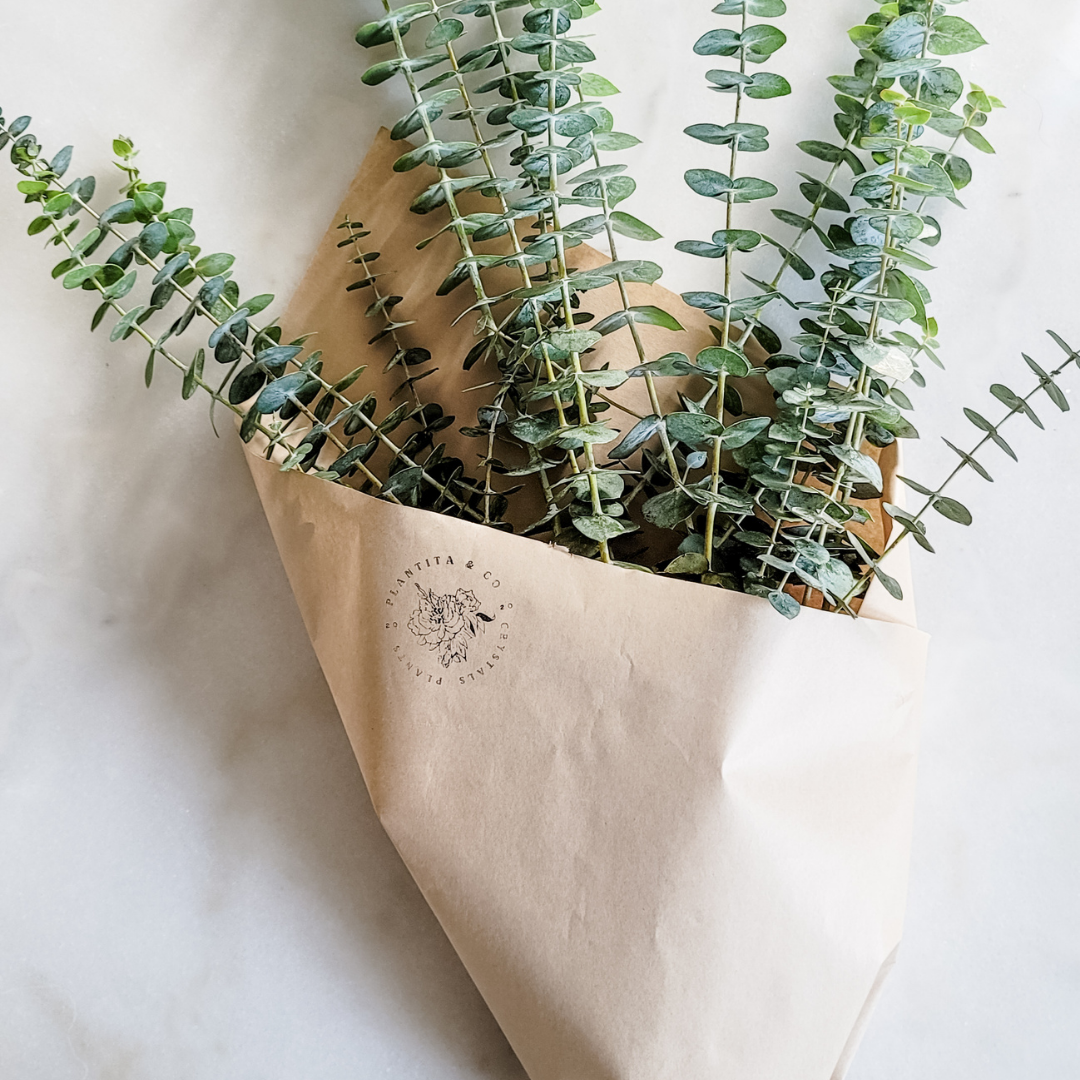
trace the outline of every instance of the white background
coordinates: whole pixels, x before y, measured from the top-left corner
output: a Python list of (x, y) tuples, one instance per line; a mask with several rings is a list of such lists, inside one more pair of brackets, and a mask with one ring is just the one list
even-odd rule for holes
[[(521, 1078), (519, 1067), (376, 822), (281, 569), (234, 437), (214, 439), (199, 401), (182, 403), (170, 371), (143, 390), (141, 350), (86, 334), (93, 301), (49, 281), (53, 256), (23, 234), (28, 215), (0, 161), (0, 384), (3, 388), (0, 602), (0, 1077), (22, 1080), (280, 1080)], [(1074, 1080), (1080, 1073), (1080, 783), (1077, 538), (1080, 527), (1080, 412), (1062, 417), (1046, 402), (1047, 434), (1017, 426), (1021, 466), (993, 457), (994, 487), (971, 479), (960, 493), (977, 515), (971, 531), (944, 523), (936, 532), (940, 555), (916, 558), (921, 621), (933, 638), (906, 945), (855, 1066), (853, 1080)], [(46, 147), (77, 144), (76, 172), (109, 176), (108, 141), (120, 130), (137, 140), (147, 174), (170, 180), (170, 205), (193, 205), (208, 248), (236, 251), (241, 281), (288, 296), (378, 126), (401, 113), (400, 89), (361, 87), (365, 58), (351, 32), (378, 9), (374, 0), (55, 0), (47, 5), (1, 0), (0, 101), (8, 118), (30, 111)], [(960, 405), (985, 406), (991, 381), (1029, 385), (1019, 350), (1054, 363), (1047, 325), (1080, 342), (1077, 198), (1080, 188), (1080, 10), (1074, 0), (982, 0), (962, 8), (992, 44), (956, 64), (1009, 105), (986, 131), (1000, 154), (979, 159), (965, 214), (948, 208), (932, 281), (949, 370), (918, 401), (923, 441), (909, 450), (909, 472), (933, 479), (950, 461), (936, 434), (968, 440)], [(711, 151), (679, 134), (686, 123), (727, 119), (731, 98), (707, 94), (691, 42), (717, 21), (704, 0), (611, 0), (592, 22), (603, 72), (622, 87), (617, 125), (647, 140), (629, 159), (642, 190), (631, 207), (671, 238), (649, 249), (669, 266), (668, 284), (701, 287), (710, 264), (669, 254), (671, 240), (706, 236), (719, 224), (679, 180), (685, 167), (714, 164)], [(766, 66), (790, 76), (796, 96), (752, 106), (774, 132), (766, 169), (798, 210), (794, 170), (818, 167), (792, 144), (831, 135), (829, 73), (847, 73), (856, 56), (843, 33), (869, 13), (865, 0), (794, 1), (784, 25), (792, 43)], [(839, 658), (821, 657), (812, 672), (829, 693), (873, 694)]]

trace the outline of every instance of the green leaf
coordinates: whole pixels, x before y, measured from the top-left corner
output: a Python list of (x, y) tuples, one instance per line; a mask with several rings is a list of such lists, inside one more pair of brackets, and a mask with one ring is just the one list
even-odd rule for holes
[(196, 272), (200, 277), (209, 278), (223, 274), (231, 268), (235, 261), (235, 257), (226, 253), (218, 253), (206, 256), (198, 260), (195, 265)]
[(934, 497), (937, 493), (921, 484), (908, 478), (901, 476), (896, 477), (903, 482), (906, 486), (920, 494), (927, 497)]
[(580, 78), (579, 89), (584, 97), (602, 97), (615, 95), (620, 93), (617, 87), (607, 79), (594, 73), (584, 72)]
[(781, 591), (773, 591), (768, 594), (769, 602), (775, 610), (789, 620), (795, 619), (800, 614), (801, 606), (791, 595)]
[(835, 445), (828, 448), (829, 452), (838, 458), (848, 468), (869, 482), (880, 492), (883, 488), (883, 479), (880, 468), (873, 459), (849, 446), (841, 445)]
[(964, 94), (964, 81), (958, 72), (951, 68), (939, 67), (922, 72), (921, 88), (918, 74), (913, 74), (902, 77), (900, 81), (903, 88), (908, 94), (913, 94), (919, 89), (918, 100), (941, 108), (950, 109)]
[(868, 340), (864, 342), (858, 342), (851, 345), (851, 350), (860, 361), (886, 379), (894, 379), (900, 382), (907, 381), (915, 367), (908, 354), (896, 346), (886, 345)]
[(360, 27), (356, 34), (357, 43), (367, 48), (382, 44), (386, 44), (394, 40), (393, 33), (395, 24), (402, 35), (407, 33), (412, 21), (421, 16), (429, 14), (431, 9), (427, 3), (414, 3), (399, 8), (382, 19), (368, 23)]
[(895, 174), (889, 176), (889, 181), (930, 195), (949, 198), (954, 194), (952, 182), (943, 167), (937, 162), (932, 161), (925, 164), (911, 166), (904, 178)]
[(45, 202), (44, 207), (45, 212), (51, 215), (60, 215), (70, 207), (74, 201), (73, 196), (67, 192), (60, 192), (53, 196)]
[(666, 415), (665, 424), (669, 437), (674, 441), (681, 442), (695, 450), (708, 439), (723, 434), (724, 427), (721, 421), (705, 413), (676, 412)]
[(797, 143), (800, 150), (812, 157), (834, 165), (845, 161), (858, 174), (864, 171), (864, 167), (857, 157), (851, 151), (826, 142), (815, 140), (808, 140)]
[(134, 221), (134, 215), (135, 205), (133, 200), (127, 199), (111, 206), (101, 213), (97, 223), (102, 227), (114, 222), (122, 224), (127, 224)]
[(787, 41), (786, 35), (776, 27), (765, 24), (756, 24), (749, 27), (739, 35), (740, 46), (743, 50), (746, 61), (750, 63), (761, 63), (785, 45)]
[(926, 25), (926, 17), (919, 13), (911, 13), (900, 16), (892, 22), (873, 39), (872, 50), (886, 61), (895, 61), (907, 59), (918, 55), (922, 47)]
[(379, 442), (376, 438), (353, 447), (340, 456), (330, 467), (332, 471), (336, 472), (339, 476), (344, 476), (355, 467), (363, 464), (378, 450)]
[(612, 460), (623, 460), (628, 458), (652, 438), (657, 432), (663, 423), (663, 419), (655, 414), (645, 417), (636, 424), (615, 448), (608, 451), (608, 458)]
[(881, 34), (881, 27), (864, 24), (851, 28), (848, 32), (849, 39), (861, 50), (869, 47), (877, 36)]
[(558, 422), (557, 415), (553, 412), (536, 415), (525, 415), (516, 418), (507, 425), (508, 432), (515, 438), (528, 445), (537, 445), (549, 439), (558, 428)]
[(964, 414), (976, 427), (987, 433), (993, 442), (1014, 461), (1018, 459), (1014, 451), (1002, 437), (996, 427), (978, 413), (969, 408), (964, 408)]
[(759, 246), (763, 239), (762, 235), (752, 230), (738, 229), (722, 229), (713, 233), (711, 242), (725, 252), (732, 250), (747, 252), (753, 251)]
[(616, 388), (625, 383), (628, 377), (628, 373), (620, 369), (600, 369), (583, 372), (577, 379), (582, 385), (592, 388)]
[(182, 385), (182, 399), (187, 400), (193, 396), (198, 388), (198, 381), (201, 379), (205, 360), (205, 349), (199, 348), (191, 364), (185, 372)]
[(685, 179), (688, 186), (697, 193), (706, 197), (719, 197), (738, 203), (747, 202), (771, 197), (777, 194), (777, 188), (769, 182), (754, 177), (741, 177), (734, 180), (724, 174), (709, 169), (693, 169), (686, 172)]
[(970, 52), (986, 44), (985, 40), (975, 27), (965, 20), (955, 16), (942, 15), (934, 19), (928, 45), (929, 51), (937, 55), (952, 55)]
[(992, 394), (1012, 411), (1025, 414), (1038, 428), (1043, 429), (1044, 425), (1027, 402), (1009, 388), (1001, 384), (993, 384), (990, 389)]
[(591, 330), (576, 330), (572, 331), (553, 331), (548, 337), (549, 342), (554, 348), (566, 353), (582, 353), (594, 347), (601, 340), (601, 336), (598, 332)]
[(51, 272), (52, 279), (59, 278), (70, 270), (80, 265), (78, 259), (74, 258), (69, 258), (64, 260), (55, 266)]
[(674, 332), (683, 331), (684, 327), (669, 313), (654, 305), (641, 305), (629, 308), (629, 312), (635, 323), (658, 326)]
[(63, 278), (63, 286), (66, 290), (80, 287), (86, 282), (94, 278), (105, 269), (102, 264), (88, 264), (71, 271)]
[(58, 177), (62, 177), (67, 171), (70, 166), (73, 154), (73, 147), (69, 145), (61, 149), (52, 159), (49, 164), (50, 170)]
[(722, 93), (735, 93), (741, 89), (744, 96), (754, 99), (767, 99), (790, 95), (792, 91), (788, 80), (779, 75), (762, 72), (751, 74), (723, 69), (714, 69), (706, 72), (706, 79), (713, 84), (710, 89)]
[(874, 575), (892, 597), (901, 602), (904, 598), (903, 590), (898, 581), (885, 572), (879, 565), (875, 564), (872, 567)]
[(596, 132), (591, 137), (597, 150), (604, 153), (617, 152), (631, 148), (640, 144), (641, 140), (636, 137), (626, 133), (612, 132)]
[(639, 241), (654, 241), (661, 238), (661, 234), (650, 226), (629, 214), (620, 211), (616, 211), (611, 214), (611, 224), (615, 232)]
[(392, 495), (402, 502), (411, 502), (420, 489), (423, 481), (423, 469), (419, 467), (408, 467), (392, 474), (384, 483), (380, 492), (382, 496)]
[(967, 466), (972, 468), (978, 475), (988, 482), (993, 482), (993, 478), (983, 466), (971, 455), (957, 447), (947, 439), (942, 438), (946, 445), (958, 455)]
[[(1030, 357), (1026, 354), (1022, 354), (1023, 358), (1031, 370), (1039, 377), (1041, 388), (1045, 390), (1055, 405), (1063, 412), (1070, 412), (1070, 403), (1064, 394), (1049, 375)], [(1059, 337), (1057, 340), (1069, 351)]]
[(714, 13), (727, 16), (746, 14), (757, 17), (775, 18), (784, 15), (788, 9), (784, 0), (723, 0), (712, 9)]
[(245, 415), (240, 427), (239, 435), (243, 443), (247, 443), (251, 441), (257, 431), (259, 424), (259, 414), (254, 404)]
[(832, 242), (816, 223), (808, 217), (789, 211), (781, 209), (772, 209), (772, 214), (784, 223), (805, 233), (814, 231), (823, 244), (828, 250), (832, 250), (834, 246)]
[(435, 48), (453, 41), (462, 36), (465, 31), (464, 25), (460, 20), (453, 18), (448, 18), (437, 22), (427, 36), (425, 43), (425, 48)]
[(610, 280), (614, 280), (617, 275), (621, 275), (624, 281), (632, 283), (652, 284), (662, 276), (664, 270), (657, 263), (646, 260), (619, 260), (598, 268), (596, 272), (609, 276)]
[(715, 346), (706, 348), (697, 353), (696, 364), (701, 370), (714, 374), (724, 373), (736, 377), (745, 377), (750, 374), (751, 366), (748, 360), (740, 353), (728, 348)]
[(753, 99), (770, 99), (789, 95), (793, 92), (788, 79), (775, 74), (759, 72), (753, 74), (751, 83), (744, 91), (746, 97)]
[(146, 309), (140, 305), (129, 310), (116, 324), (110, 334), (110, 341), (114, 342), (127, 337), (134, 327), (138, 318)]
[(137, 240), (139, 248), (148, 259), (154, 259), (163, 251), (168, 241), (169, 235), (167, 225), (159, 221), (154, 221), (149, 223), (142, 229)]
[(886, 513), (903, 527), (908, 535), (912, 537), (924, 550), (934, 554), (934, 549), (925, 535), (925, 527), (922, 522), (914, 519), (910, 514), (898, 507), (887, 502), (883, 502), (882, 507)]
[(815, 205), (820, 205), (825, 209), (837, 212), (846, 213), (850, 212), (850, 207), (846, 199), (839, 193), (816, 178), (800, 171), (799, 175), (807, 182), (800, 184), (800, 191), (809, 202)]
[(708, 561), (704, 555), (700, 553), (690, 552), (677, 557), (669, 563), (663, 572), (670, 575), (683, 575), (700, 576), (708, 571)]
[(600, 542), (609, 540), (629, 532), (635, 531), (635, 526), (618, 518), (604, 514), (594, 515), (576, 516), (571, 519), (574, 526), (579, 532), (590, 539)]
[(786, 247), (767, 235), (763, 235), (764, 240), (779, 250), (785, 257), (786, 264), (803, 280), (813, 280), (816, 275), (812, 267), (799, 255), (792, 249)]
[(676, 487), (650, 499), (643, 505), (642, 512), (646, 521), (661, 528), (673, 529), (698, 510), (698, 503), (681, 488)]
[(101, 295), (107, 300), (117, 300), (121, 299), (130, 293), (137, 282), (137, 270), (131, 270), (111, 285), (107, 286)]
[(952, 521), (964, 525), (971, 525), (973, 520), (971, 513), (965, 506), (954, 499), (942, 496), (933, 500), (933, 509), (943, 516)]
[(1062, 337), (1052, 330), (1047, 330), (1047, 333), (1066, 354), (1071, 361), (1077, 358), (1078, 352), (1071, 347), (1068, 343), (1064, 341)]
[(564, 428), (558, 431), (558, 440), (586, 444), (601, 444), (614, 441), (619, 438), (619, 432), (611, 429), (600, 423), (592, 423)]
[(886, 290), (890, 296), (903, 300), (910, 304), (914, 311), (913, 319), (919, 325), (925, 329), (929, 326), (926, 310), (926, 299), (923, 295), (924, 291), (916, 281), (900, 270), (893, 268), (886, 272)]
[(680, 241), (675, 244), (675, 249), (681, 252), (705, 258), (724, 258), (725, 249), (713, 244), (703, 241), (688, 240), (690, 241)]
[(134, 196), (135, 211), (140, 220), (149, 220), (161, 212), (163, 208), (163, 200), (156, 193), (149, 191), (141, 191)]
[(890, 246), (884, 248), (884, 253), (899, 264), (923, 271), (930, 271), (936, 268), (932, 264), (900, 248)]
[(308, 373), (300, 371), (281, 377), (268, 384), (260, 394), (254, 405), (255, 411), (261, 414), (275, 413), (308, 381)]
[(963, 128), (963, 134), (968, 143), (981, 152), (988, 154), (995, 154), (996, 152), (994, 148), (985, 137), (977, 129), (970, 127)]
[(733, 423), (725, 428), (722, 438), (722, 443), (725, 449), (730, 450), (738, 449), (748, 444), (771, 425), (772, 421), (770, 417), (754, 417)]
[(943, 168), (956, 191), (961, 190), (970, 184), (973, 175), (970, 163), (963, 157), (953, 154), (944, 161)]
[(882, 65), (876, 73), (876, 77), (879, 82), (895, 79), (902, 76), (920, 73), (936, 67), (941, 64), (939, 59), (913, 57), (908, 59), (889, 62)]
[(760, 152), (770, 148), (767, 139), (768, 129), (761, 125), (742, 123), (733, 123), (725, 125), (719, 125), (711, 123), (701, 123), (692, 125), (683, 130), (688, 136), (711, 145), (730, 145), (734, 148), (746, 152)]
[(252, 316), (262, 311), (272, 303), (274, 299), (274, 294), (261, 294), (245, 302), (242, 306), (247, 310), (248, 316)]
[(855, 580), (850, 569), (847, 564), (837, 559), (833, 558), (817, 569), (817, 577), (825, 589), (829, 593), (838, 601), (847, 596), (855, 586)]

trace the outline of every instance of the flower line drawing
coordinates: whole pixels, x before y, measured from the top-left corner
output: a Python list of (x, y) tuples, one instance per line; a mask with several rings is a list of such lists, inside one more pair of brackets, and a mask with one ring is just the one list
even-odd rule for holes
[(440, 664), (445, 668), (466, 661), (469, 645), (493, 618), (479, 610), (480, 602), (472, 590), (458, 589), (455, 593), (442, 595), (416, 584), (419, 595), (418, 605), (409, 618), (408, 628), (428, 650), (437, 653)]

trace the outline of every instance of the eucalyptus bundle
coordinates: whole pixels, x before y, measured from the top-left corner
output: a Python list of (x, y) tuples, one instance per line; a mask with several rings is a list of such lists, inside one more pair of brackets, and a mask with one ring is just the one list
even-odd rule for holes
[[(425, 167), (432, 178), (409, 207), (457, 238), (458, 255), (437, 292), (465, 294), (460, 317), (474, 321), (476, 341), (464, 356), (439, 358), (479, 374), (482, 403), (464, 425), (455, 415), (464, 401), (425, 400), (430, 350), (396, 347), (401, 384), (386, 403), (363, 391), (363, 368), (333, 382), (323, 378), (321, 354), (257, 318), (274, 297), (243, 298), (228, 254), (202, 254), (188, 208), (165, 209), (166, 184), (143, 180), (130, 139), (113, 142), (124, 182), (119, 201), (97, 211), (93, 176), (68, 181), (71, 147), (46, 158), (25, 117), (0, 123), (25, 199), (39, 210), (28, 230), (64, 252), (53, 273), (66, 287), (97, 294), (92, 330), (105, 321), (113, 341), (139, 337), (148, 348), (147, 383), (161, 360), (181, 370), (183, 397), (203, 392), (282, 463), (390, 500), (506, 529), (510, 500), (542, 493), (544, 513), (521, 530), (586, 556), (765, 597), (789, 619), (807, 601), (852, 614), (874, 576), (897, 598), (903, 590), (881, 563), (906, 536), (932, 552), (927, 520), (932, 512), (966, 526), (972, 515), (945, 489), (966, 470), (991, 478), (980, 454), (990, 444), (1015, 457), (999, 428), (1020, 414), (1041, 425), (1030, 398), (1043, 391), (1059, 409), (1069, 407), (1055, 380), (1077, 354), (1057, 336), (1067, 359), (1050, 373), (1025, 356), (1039, 382), (1026, 397), (1000, 384), (990, 389), (1007, 411), (996, 422), (965, 408), (980, 436), (969, 450), (952, 444), (958, 467), (939, 484), (902, 480), (923, 502), (914, 513), (880, 501), (884, 482), (874, 449), (917, 436), (906, 385), (926, 386), (927, 364), (940, 366), (939, 328), (926, 278), (942, 234), (939, 212), (973, 181), (969, 152), (994, 153), (983, 131), (1001, 102), (945, 62), (986, 44), (973, 24), (929, 0), (879, 4), (849, 35), (859, 54), (851, 74), (833, 76), (836, 141), (804, 140), (798, 147), (820, 168), (800, 173), (802, 205), (769, 207), (781, 236), (747, 227), (746, 204), (776, 202), (779, 185), (759, 175), (770, 132), (753, 118), (756, 101), (790, 95), (789, 81), (771, 69), (785, 44), (785, 0), (725, 0), (713, 9), (721, 24), (687, 47), (721, 65), (704, 75), (718, 96), (716, 115), (685, 127), (707, 156), (685, 175), (690, 190), (708, 201), (706, 237), (675, 244), (704, 260), (701, 285), (681, 297), (711, 319), (715, 344), (696, 353), (649, 354), (638, 328), (683, 329), (675, 315), (655, 304), (633, 305), (626, 286), (660, 280), (659, 262), (620, 258), (619, 237), (657, 242), (660, 233), (622, 207), (637, 187), (619, 156), (639, 143), (617, 127), (605, 100), (619, 91), (592, 67), (596, 55), (578, 31), (598, 5), (569, 0), (433, 0), (396, 7), (384, 0), (384, 14), (356, 32), (360, 46), (386, 55), (364, 71), (366, 85), (403, 79), (412, 104), (390, 134), (403, 145), (395, 172)], [(365, 250), (363, 225), (348, 217), (340, 245), (362, 275), (350, 288), (368, 292), (375, 336), (397, 340), (401, 297), (379, 289), (378, 252)], [(626, 371), (603, 361), (603, 339), (619, 333), (631, 340), (638, 363)], [(455, 422), (478, 444), (474, 461), (451, 457), (437, 435)], [(746, 409), (740, 386), (766, 379), (774, 402), (763, 415)], [(651, 410), (643, 416), (620, 401), (619, 388), (633, 378), (645, 383)], [(574, 268), (575, 249), (598, 237), (610, 259), (598, 267)], [(587, 311), (590, 291), (615, 290), (618, 310), (599, 321)], [(861, 529), (875, 514), (893, 519), (888, 546), (877, 549)], [(775, 251), (775, 270), (763, 279), (749, 273), (747, 256), (765, 247)], [(784, 337), (774, 328), (774, 312), (797, 312), (799, 333)], [(195, 324), (208, 326), (194, 351), (178, 340)]]
[[(746, 204), (775, 202), (779, 186), (754, 174), (770, 132), (752, 116), (756, 101), (791, 94), (788, 80), (768, 69), (784, 46), (784, 0), (726, 0), (713, 10), (724, 23), (692, 44), (694, 55), (719, 58), (704, 77), (719, 97), (716, 117), (686, 126), (686, 134), (711, 150), (702, 166), (689, 168), (685, 183), (712, 206), (712, 235), (675, 246), (705, 260), (701, 286), (682, 297), (713, 320), (714, 347), (650, 356), (637, 328), (682, 329), (673, 312), (632, 304), (626, 285), (660, 280), (659, 262), (620, 258), (618, 237), (657, 242), (659, 232), (620, 207), (637, 187), (618, 156), (639, 142), (617, 127), (605, 101), (617, 88), (590, 68), (596, 56), (577, 31), (598, 5), (569, 0), (430, 0), (393, 7), (355, 33), (363, 48), (389, 53), (363, 73), (367, 85), (404, 79), (413, 105), (391, 133), (404, 144), (395, 172), (427, 166), (435, 178), (409, 206), (455, 236), (460, 253), (437, 293), (468, 292), (460, 318), (475, 320), (476, 342), (466, 355), (445, 359), (481, 374), (490, 394), (462, 430), (478, 441), (475, 462), (449, 457), (437, 438), (461, 403), (423, 400), (429, 350), (396, 348), (402, 383), (386, 405), (362, 391), (362, 368), (332, 383), (322, 377), (322, 356), (257, 319), (273, 296), (242, 297), (228, 254), (202, 255), (189, 208), (165, 210), (166, 185), (141, 177), (131, 139), (113, 141), (124, 180), (120, 201), (94, 211), (95, 178), (67, 180), (71, 147), (45, 158), (25, 116), (0, 125), (25, 196), (40, 211), (27, 230), (64, 251), (53, 273), (65, 286), (99, 295), (92, 328), (108, 320), (112, 340), (138, 337), (148, 346), (147, 383), (159, 359), (181, 369), (185, 398), (201, 391), (239, 418), (241, 438), (260, 436), (285, 469), (301, 469), (387, 499), (503, 528), (511, 498), (539, 484), (546, 510), (523, 531), (584, 555), (762, 596), (789, 619), (798, 614), (800, 596), (852, 614), (874, 576), (897, 598), (902, 590), (881, 562), (907, 536), (930, 552), (929, 512), (967, 526), (972, 514), (944, 490), (964, 470), (990, 478), (980, 452), (990, 444), (1015, 457), (998, 429), (1016, 415), (1040, 423), (1029, 398), (1000, 385), (990, 389), (1008, 411), (996, 422), (964, 409), (980, 435), (971, 450), (957, 447), (958, 468), (937, 485), (903, 480), (924, 501), (916, 513), (879, 505), (896, 525), (883, 551), (858, 535), (884, 485), (873, 449), (917, 435), (906, 385), (926, 386), (926, 364), (942, 365), (926, 275), (943, 231), (936, 206), (954, 203), (973, 178), (968, 152), (994, 153), (983, 129), (1000, 102), (942, 60), (985, 44), (974, 25), (925, 0), (880, 4), (849, 34), (859, 56), (850, 75), (832, 77), (837, 140), (803, 140), (798, 147), (823, 168), (799, 174), (803, 206), (770, 208), (787, 234), (778, 239), (739, 220)], [(394, 314), (403, 298), (379, 291), (376, 252), (364, 251), (364, 226), (348, 217), (341, 245), (363, 274), (350, 288), (368, 291), (377, 340), (410, 324)], [(606, 336), (629, 335), (639, 362), (628, 371), (593, 362)], [(766, 378), (775, 402), (765, 416), (746, 412), (740, 383)], [(1051, 373), (1024, 357), (1055, 406), (1069, 407), (1054, 379), (1078, 354), (1056, 336), (1068, 359)], [(619, 403), (618, 387), (642, 378), (652, 410), (645, 417)], [(574, 249), (598, 237), (611, 260), (591, 270), (572, 267)], [(599, 322), (585, 309), (590, 291), (617, 290), (620, 308)], [(747, 272), (746, 256), (770, 246), (778, 262), (767, 281)], [(784, 339), (769, 323), (778, 307), (798, 312), (800, 333)], [(181, 351), (179, 340), (197, 319), (209, 324), (204, 346)], [(130, 303), (142, 275), (149, 295)], [(643, 544), (645, 523), (662, 535)]]

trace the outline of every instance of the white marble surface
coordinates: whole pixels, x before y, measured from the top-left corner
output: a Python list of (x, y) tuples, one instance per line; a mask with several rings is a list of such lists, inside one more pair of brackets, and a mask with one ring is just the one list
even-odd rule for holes
[[(169, 374), (144, 391), (141, 352), (86, 335), (91, 302), (56, 287), (7, 173), (0, 187), (0, 374), (5, 402), (0, 490), (0, 1072), (4, 1080), (339, 1080), (343, 1077), (520, 1080), (520, 1069), (375, 820), (232, 437), (213, 440), (203, 407), (181, 402)], [(1080, 1074), (1080, 841), (1080, 728), (1075, 537), (1080, 526), (1080, 417), (1043, 410), (1049, 431), (1017, 430), (1022, 466), (996, 462), (997, 485), (966, 485), (977, 527), (938, 529), (941, 555), (916, 559), (923, 625), (934, 634), (907, 941), (853, 1072), (854, 1080), (1071, 1080)], [(197, 207), (203, 235), (239, 255), (243, 279), (287, 295), (377, 126), (399, 114), (398, 91), (363, 89), (352, 29), (378, 7), (372, 0), (101, 0), (5, 1), (0, 7), (0, 100), (9, 116), (33, 111), (36, 133), (53, 146), (76, 142), (81, 170), (108, 174), (108, 139), (121, 130), (139, 141), (146, 171), (169, 179), (174, 200)], [(966, 215), (950, 210), (934, 286), (950, 369), (919, 402), (922, 430), (965, 434), (958, 406), (981, 402), (992, 380), (1025, 382), (1019, 349), (1053, 360), (1042, 329), (1051, 324), (1079, 340), (1076, 202), (1080, 184), (1080, 11), (1073, 0), (966, 5), (993, 45), (958, 63), (1010, 106), (989, 131), (1000, 156), (981, 160)], [(688, 45), (712, 21), (705, 0), (610, 0), (597, 21), (606, 74), (624, 86), (619, 125), (647, 138), (632, 167), (643, 184), (637, 207), (671, 239), (708, 232), (692, 223), (704, 205), (682, 189), (679, 174), (708, 154), (677, 133), (728, 101), (705, 93)], [(785, 27), (794, 43), (770, 66), (791, 75), (798, 96), (761, 106), (774, 131), (773, 173), (803, 167), (792, 142), (831, 131), (824, 74), (847, 71), (854, 54), (842, 35), (869, 7), (859, 0), (795, 1)], [(934, 477), (949, 458), (928, 438), (910, 451), (911, 472)], [(670, 259), (674, 286), (700, 281), (700, 262)]]

